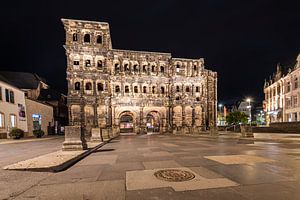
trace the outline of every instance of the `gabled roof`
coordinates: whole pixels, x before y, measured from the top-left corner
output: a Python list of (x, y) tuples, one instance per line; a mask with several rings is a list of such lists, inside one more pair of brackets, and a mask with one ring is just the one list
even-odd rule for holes
[(0, 80), (1, 80), (18, 88), (23, 89), (34, 89), (38, 88), (40, 81), (46, 82), (43, 79), (36, 74), (27, 72), (14, 72), (4, 71), (0, 71)]
[(49, 88), (47, 89), (41, 89), (40, 94), (38, 98), (38, 100), (43, 101), (59, 100), (61, 99), (62, 94), (59, 92), (55, 90)]

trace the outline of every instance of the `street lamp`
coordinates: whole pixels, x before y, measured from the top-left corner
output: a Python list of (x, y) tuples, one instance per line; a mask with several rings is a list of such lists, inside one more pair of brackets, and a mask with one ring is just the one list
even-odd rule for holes
[(218, 104), (219, 109), (219, 113), (218, 117), (219, 115), (218, 120), (219, 125), (223, 125), (221, 124), (222, 116), (222, 107), (223, 105), (222, 104)]
[(251, 100), (252, 99), (248, 98), (245, 100), (250, 104), (248, 105), (249, 111), (249, 121), (251, 127)]

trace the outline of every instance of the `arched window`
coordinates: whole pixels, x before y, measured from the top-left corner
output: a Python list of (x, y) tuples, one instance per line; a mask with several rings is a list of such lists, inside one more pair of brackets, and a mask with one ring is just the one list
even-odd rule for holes
[(78, 41), (78, 34), (77, 33), (73, 33), (73, 41)]
[(98, 60), (97, 63), (97, 67), (101, 69), (102, 69), (103, 65), (103, 64), (102, 60)]
[(85, 34), (84, 37), (84, 42), (86, 43), (90, 43), (90, 34)]
[(147, 93), (147, 87), (145, 85), (143, 88), (143, 93)]
[(152, 72), (155, 72), (155, 65), (152, 65)]
[(200, 101), (200, 97), (198, 97), (197, 96), (196, 101)]
[(102, 35), (98, 35), (96, 40), (97, 44), (102, 44)]
[(163, 73), (164, 73), (164, 67), (162, 65), (160, 68), (160, 72)]
[(85, 86), (85, 89), (88, 90), (92, 90), (92, 84), (89, 82), (87, 82)]
[(143, 65), (143, 72), (147, 72), (147, 65)]
[(120, 68), (118, 63), (116, 63), (115, 66), (115, 72), (119, 72)]
[(156, 87), (154, 85), (152, 88), (152, 94), (155, 94), (155, 91)]
[(129, 93), (129, 86), (125, 86), (125, 93)]
[(180, 100), (180, 97), (178, 96), (177, 95), (176, 100)]
[(100, 91), (104, 91), (104, 87), (103, 83), (98, 83), (97, 86), (97, 90)]
[(198, 86), (196, 86), (196, 92), (200, 92), (200, 87)]
[(186, 92), (190, 92), (190, 87), (188, 85), (186, 88)]
[(180, 87), (178, 86), (176, 86), (176, 92), (180, 92)]
[(180, 65), (178, 63), (176, 66), (176, 72), (179, 72), (180, 70)]
[(198, 66), (194, 65), (194, 71), (197, 71), (197, 67)]
[(138, 93), (138, 86), (134, 86), (134, 93)]
[(134, 68), (134, 72), (138, 72), (139, 70), (138, 69), (138, 65), (136, 64), (132, 67)]
[(120, 92), (120, 86), (118, 85), (116, 86), (115, 87), (115, 92), (118, 93)]
[(161, 87), (161, 94), (165, 94), (165, 88), (163, 87)]
[(80, 90), (80, 82), (75, 82), (75, 90)]
[(85, 63), (86, 68), (87, 67), (91, 67), (91, 60), (86, 60)]
[(124, 64), (124, 69), (125, 71), (129, 71), (129, 66), (126, 62), (126, 64)]

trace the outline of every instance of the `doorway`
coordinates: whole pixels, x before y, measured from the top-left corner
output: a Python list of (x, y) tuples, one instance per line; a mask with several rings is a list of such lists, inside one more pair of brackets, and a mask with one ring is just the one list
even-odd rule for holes
[(153, 111), (149, 113), (148, 113), (146, 118), (147, 120), (146, 127), (147, 125), (147, 133), (159, 133), (160, 131), (160, 117), (158, 112), (154, 111)]
[(132, 115), (131, 115), (127, 113), (126, 113), (122, 115), (121, 114), (120, 121), (120, 133), (133, 133), (134, 131), (134, 126), (133, 119)]

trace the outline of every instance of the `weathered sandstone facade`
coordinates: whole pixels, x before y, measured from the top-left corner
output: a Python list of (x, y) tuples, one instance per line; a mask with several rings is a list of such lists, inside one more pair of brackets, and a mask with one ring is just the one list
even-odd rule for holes
[(156, 132), (163, 133), (167, 132), (186, 133), (196, 132), (216, 126), (217, 84), (217, 73), (204, 68), (204, 62), (202, 58), (196, 59), (172, 58), (171, 54), (164, 53), (112, 49), (110, 30), (108, 23), (66, 19), (62, 19), (66, 33), (66, 40), (65, 47), (67, 59), (68, 98), (69, 116), (69, 125), (81, 125), (89, 133), (92, 127), (111, 130), (115, 133), (137, 133)]

